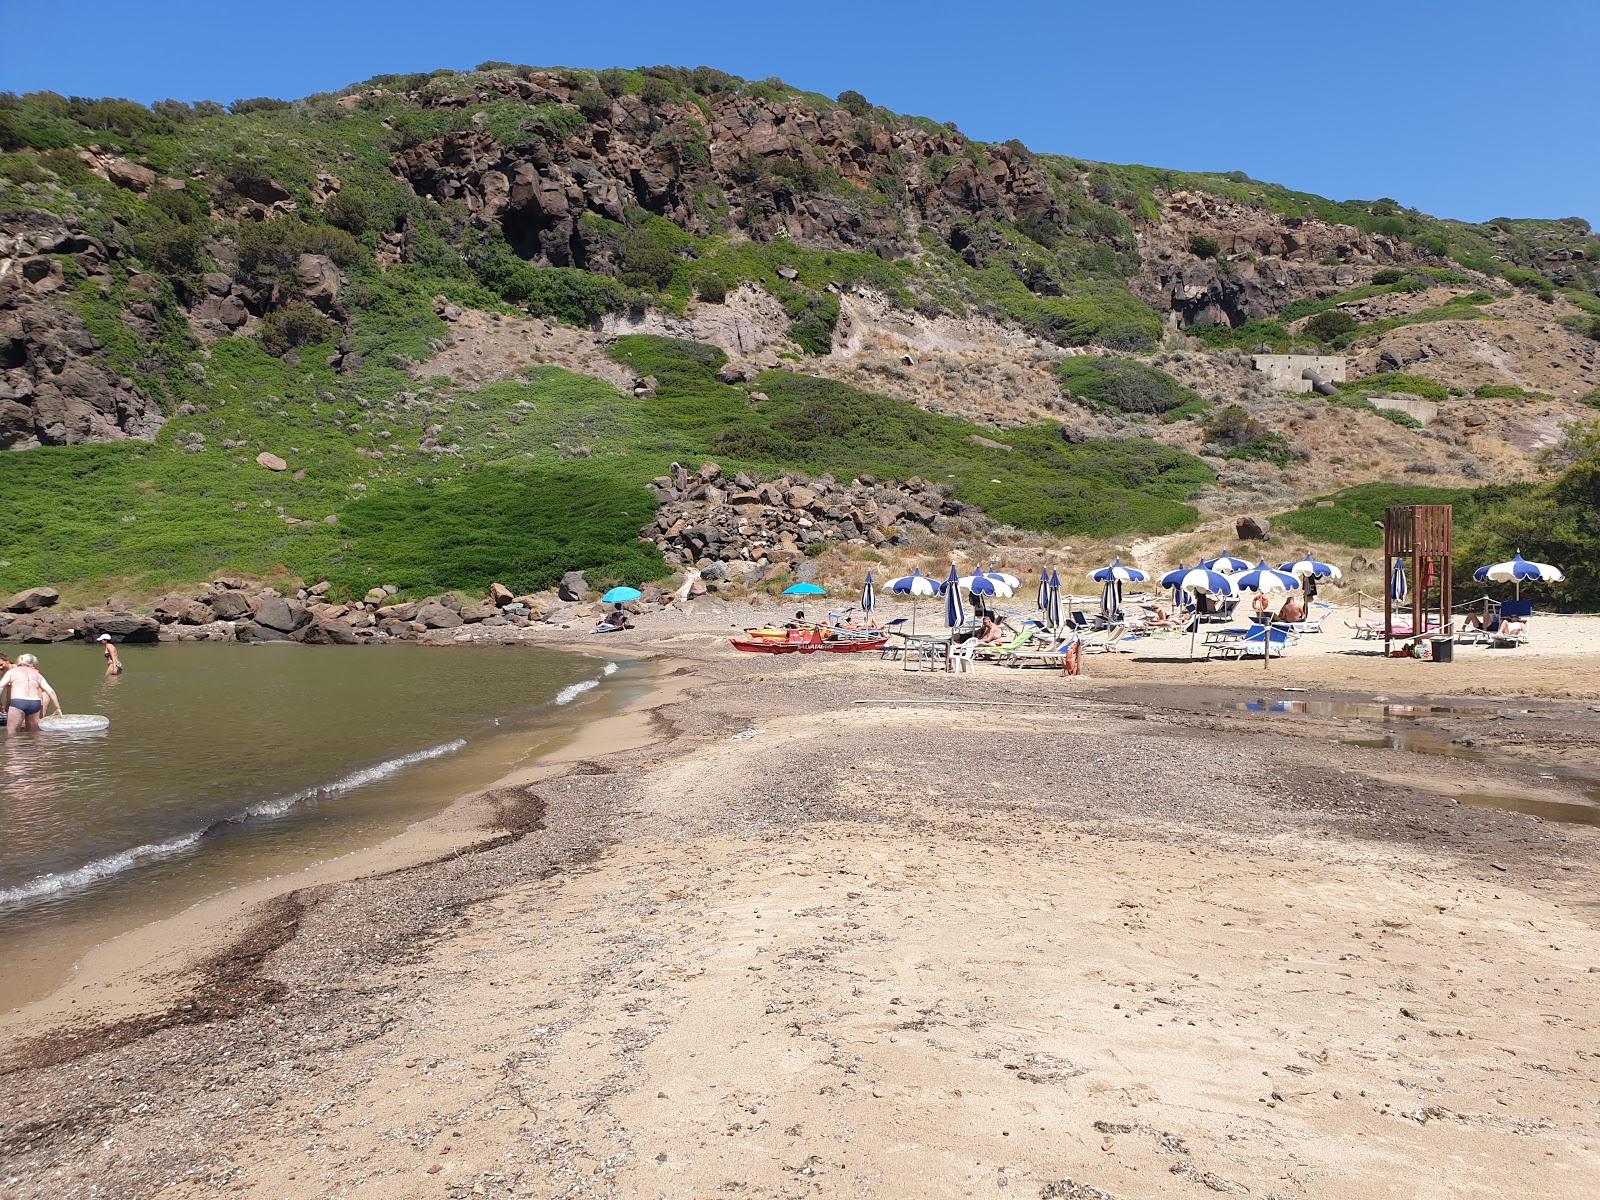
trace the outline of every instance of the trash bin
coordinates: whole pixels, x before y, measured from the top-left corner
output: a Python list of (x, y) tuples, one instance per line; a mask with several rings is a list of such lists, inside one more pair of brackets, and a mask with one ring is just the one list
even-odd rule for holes
[(1431, 645), (1432, 661), (1436, 663), (1449, 663), (1453, 661), (1453, 639), (1446, 637), (1431, 638)]

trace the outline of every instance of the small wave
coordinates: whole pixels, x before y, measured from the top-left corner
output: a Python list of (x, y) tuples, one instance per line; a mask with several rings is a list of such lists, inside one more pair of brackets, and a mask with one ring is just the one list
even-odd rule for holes
[(467, 744), (462, 738), (360, 769), (324, 785), (250, 805), (238, 815), (216, 820), (203, 829), (184, 834), (164, 842), (137, 846), (67, 871), (41, 876), (26, 884), (0, 891), (0, 907), (88, 886), (97, 881), (126, 872), (134, 867), (187, 850), (205, 837), (252, 820), (274, 818), (305, 802), (341, 794), (389, 776), (409, 766), (457, 751)]
[(0, 905), (12, 904), (87, 886), (98, 880), (120, 874), (139, 864), (170, 856), (192, 846), (204, 836), (204, 831), (196, 831), (161, 843), (141, 845), (95, 861), (70, 871), (42, 876), (26, 884), (0, 891)]
[(334, 796), (385, 778), (411, 765), (443, 756), (463, 748), (466, 744), (465, 739), (456, 739), (450, 742), (395, 758), (353, 772), (329, 783), (286, 796), (259, 802), (246, 808), (243, 819), (278, 816), (296, 806), (314, 800)]
[(581, 694), (598, 686), (598, 679), (591, 679), (578, 682), (567, 686), (557, 693), (552, 703), (557, 706), (563, 706), (570, 703)]
[(609, 676), (618, 670), (618, 664), (615, 662), (607, 662), (604, 667), (602, 673), (603, 676)]

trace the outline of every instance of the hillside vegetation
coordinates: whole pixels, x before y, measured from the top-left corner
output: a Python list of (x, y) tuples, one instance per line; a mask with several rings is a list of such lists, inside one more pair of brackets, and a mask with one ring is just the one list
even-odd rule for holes
[[(1133, 355), (1157, 349), (1173, 319), (1214, 349), (1356, 346), (1402, 324), (1494, 318), (1480, 280), (1561, 306), (1571, 339), (1600, 333), (1599, 243), (1581, 221), (1441, 222), (1388, 201), (1334, 202), (1231, 174), (1194, 174), (1094, 163), (968, 140), (951, 125), (892, 113), (849, 91), (832, 100), (771, 80), (748, 82), (708, 68), (575, 71), (486, 63), (471, 71), (382, 77), (305, 100), (152, 105), (40, 93), (0, 97), (0, 445), (0, 478), (19, 505), (0, 590), (62, 580), (145, 591), (219, 570), (326, 577), (351, 593), (383, 581), (411, 590), (546, 585), (571, 566), (634, 583), (663, 572), (655, 550), (633, 536), (655, 511), (648, 483), (672, 461), (708, 457), (750, 471), (925, 476), (1016, 527), (1066, 535), (1168, 532), (1195, 520), (1191, 499), (1215, 479), (1199, 458), (1169, 446), (1211, 402)], [(849, 293), (873, 294), (910, 318), (979, 317), (1022, 327), (1052, 346), (1095, 348), (1100, 357), (1067, 359), (1058, 373), (1065, 403), (1133, 425), (1109, 439), (1039, 419), (998, 432), (821, 377)], [(425, 366), (451, 338), (448, 305), (587, 326), (618, 313), (680, 315), (718, 306), (747, 283), (781, 306), (786, 347), (739, 384), (718, 379), (721, 350), (672, 340), (620, 338), (611, 353), (650, 384), (632, 394), (552, 366), (511, 366), (512, 381), (468, 389)], [(1285, 439), (1225, 410), (1202, 423), (1217, 457), (1289, 463)], [(1415, 314), (1348, 316), (1352, 306), (1393, 303), (1433, 287), (1457, 291)], [(1390, 371), (1379, 385), (1425, 394), (1429, 379)], [(254, 463), (263, 450), (287, 460), (281, 474)]]

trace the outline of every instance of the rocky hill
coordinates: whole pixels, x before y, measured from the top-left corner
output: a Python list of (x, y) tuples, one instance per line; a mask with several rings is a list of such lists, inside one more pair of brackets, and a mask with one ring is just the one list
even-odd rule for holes
[[(1447, 223), (1382, 200), (1339, 203), (1232, 175), (1199, 175), (1093, 163), (968, 140), (951, 125), (893, 114), (850, 92), (830, 101), (772, 80), (751, 83), (705, 68), (552, 72), (492, 63), (471, 71), (384, 78), (304, 100), (156, 106), (38, 94), (0, 100), (0, 446), (16, 450), (155, 441), (148, 520), (242, 523), (258, 507), (288, 526), (337, 523), (393, 488), (433, 488), (487, 466), (535, 470), (602, 471), (591, 455), (610, 404), (653, 400), (659, 380), (634, 370), (612, 339), (642, 332), (714, 346), (729, 356), (717, 383), (760, 415), (774, 370), (908, 403), (948, 421), (987, 427), (989, 447), (1045, 426), (1114, 459), (1122, 442), (1151, 441), (1200, 458), (1214, 478), (1190, 498), (1215, 512), (1289, 503), (1332, 486), (1419, 476), (1450, 485), (1529, 477), (1536, 455), (1600, 400), (1600, 243), (1581, 220)], [(531, 399), (503, 393), (548, 366), (616, 388), (565, 387), (578, 397), (543, 449), (516, 441)], [(1279, 392), (1250, 367), (1254, 352), (1342, 355), (1348, 383), (1337, 397)], [(703, 447), (761, 474), (818, 465), (755, 452), (741, 456), (650, 419), (635, 432), (660, 452), (634, 472), (644, 481)], [(10, 476), (50, 488), (61, 478), (133, 479), (147, 452), (129, 448), (120, 458), (52, 456)], [(298, 570), (306, 556), (260, 530), (239, 533), (226, 553)], [(67, 543), (138, 514), (113, 508), (37, 532)], [(66, 555), (0, 573), (17, 587), (62, 578)], [(1397, 420), (1389, 396), (1436, 401), (1425, 427)], [(1066, 364), (1088, 356), (1119, 386), (1087, 390)], [(296, 469), (237, 486), (260, 452)], [(198, 489), (226, 508), (190, 513)]]

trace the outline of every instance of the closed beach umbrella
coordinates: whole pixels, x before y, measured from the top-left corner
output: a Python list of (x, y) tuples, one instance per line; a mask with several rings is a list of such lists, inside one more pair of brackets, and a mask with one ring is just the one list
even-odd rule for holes
[(1389, 586), (1390, 596), (1395, 603), (1403, 602), (1408, 596), (1408, 583), (1403, 558), (1395, 558), (1394, 565)]
[(641, 599), (643, 594), (637, 589), (625, 586), (620, 586), (608, 590), (601, 598), (602, 603), (612, 604), (625, 603)]
[(1483, 566), (1474, 571), (1474, 579), (1483, 582), (1513, 582), (1516, 587), (1516, 597), (1520, 600), (1520, 587), (1522, 582), (1542, 581), (1547, 582), (1560, 582), (1564, 580), (1564, 572), (1554, 565), (1539, 563), (1523, 559), (1519, 550), (1512, 560)]
[(913, 601), (912, 633), (915, 634), (917, 615), (920, 599), (937, 595), (940, 583), (920, 573), (920, 568), (916, 568), (912, 575), (899, 577), (889, 581), (887, 585), (891, 593), (900, 596), (910, 596)]
[(1109, 580), (1103, 583), (1101, 603), (1102, 614), (1108, 622), (1115, 621), (1120, 611), (1121, 593), (1121, 583), (1115, 580)]
[(966, 610), (962, 599), (960, 582), (953, 564), (949, 576), (942, 588), (945, 598), (945, 618), (948, 628), (955, 629), (966, 622)]
[[(1181, 567), (1161, 577), (1160, 584), (1188, 594), (1192, 597), (1198, 593), (1225, 597), (1237, 594), (1227, 576), (1202, 566), (1186, 569)], [(1193, 658), (1198, 622), (1196, 621), (1195, 628), (1191, 630), (1191, 659)]]
[(861, 594), (859, 603), (861, 610), (870, 616), (875, 606), (875, 599), (873, 575), (869, 568)]
[(1049, 572), (1042, 570), (1037, 595), (1037, 606), (1042, 613), (1048, 613), (1050, 586)]
[(1059, 631), (1063, 624), (1061, 605), (1061, 592), (1059, 578), (1056, 572), (1052, 570), (1049, 583), (1046, 610), (1046, 619), (1052, 631)]
[(813, 583), (803, 582), (793, 584), (784, 590), (782, 594), (786, 596), (821, 596), (826, 595), (825, 589)]
[(1282, 564), (1279, 569), (1300, 579), (1311, 578), (1319, 579), (1330, 578), (1336, 580), (1342, 579), (1342, 572), (1335, 566), (1310, 559), (1308, 554), (1295, 562)]

